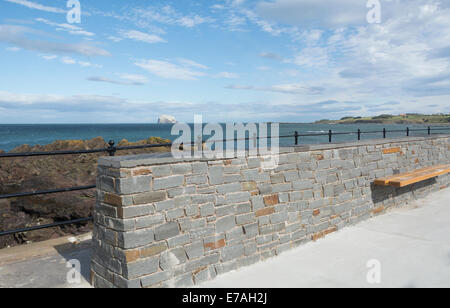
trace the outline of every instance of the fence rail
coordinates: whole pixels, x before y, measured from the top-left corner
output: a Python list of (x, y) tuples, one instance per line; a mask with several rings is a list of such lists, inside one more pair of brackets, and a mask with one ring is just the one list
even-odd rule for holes
[(10, 198), (23, 197), (39, 195), (51, 194), (58, 193), (75, 191), (86, 190), (96, 188), (96, 185), (92, 185), (88, 186), (83, 186), (66, 188), (56, 189), (38, 191), (28, 192), (17, 193), (2, 195), (0, 195), (0, 199), (6, 199)]
[(39, 225), (31, 227), (24, 228), (12, 230), (0, 231), (0, 236), (4, 236), (9, 235), (26, 232), (37, 230), (65, 225), (79, 224), (82, 223), (88, 222), (93, 220), (93, 217), (86, 217), (88, 218), (83, 218), (65, 221), (52, 223), (51, 224)]
[[(284, 138), (294, 138), (294, 145), (299, 145), (300, 137), (314, 137), (327, 136), (329, 143), (333, 143), (333, 136), (352, 135), (357, 135), (357, 139), (361, 140), (362, 135), (373, 134), (383, 134), (383, 138), (387, 138), (388, 133), (404, 133), (408, 137), (414, 132), (425, 132), (429, 136), (433, 135), (433, 131), (441, 131), (450, 130), (450, 127), (429, 127), (422, 129), (411, 129), (408, 127), (404, 130), (388, 130), (384, 128), (382, 131), (361, 131), (360, 129), (352, 132), (334, 132), (331, 130), (325, 133), (320, 133), (300, 134), (296, 131), (291, 135), (260, 137), (255, 135), (252, 137), (228, 139), (216, 140), (208, 140), (208, 142), (220, 142), (224, 143), (229, 142), (257, 140), (263, 139)], [(61, 151), (35, 152), (9, 153), (0, 154), (0, 158), (12, 158), (27, 157), (50, 156), (84, 154), (101, 153), (107, 153), (111, 156), (115, 156), (117, 151), (140, 149), (163, 147), (171, 147), (173, 143), (143, 145), (122, 147), (116, 147), (115, 143), (112, 139), (106, 148), (87, 150)], [(93, 189), (97, 186), (95, 185), (52, 189), (39, 191), (25, 192), (0, 195), (0, 200), (3, 199), (41, 195)], [(94, 220), (92, 217), (83, 218), (24, 228), (12, 230), (0, 231), (0, 236), (9, 235), (26, 232), (59, 226), (84, 223)], [(199, 142), (193, 142), (187, 145), (197, 145)], [(202, 139), (200, 143), (205, 143)]]

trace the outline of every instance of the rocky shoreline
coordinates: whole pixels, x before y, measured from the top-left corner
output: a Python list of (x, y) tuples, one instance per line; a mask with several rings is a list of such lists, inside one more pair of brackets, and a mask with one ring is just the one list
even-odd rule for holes
[[(104, 153), (95, 153), (91, 154), (13, 158), (0, 158), (0, 195), (22, 192), (78, 186), (93, 185), (96, 181), (96, 166), (98, 157), (108, 155)], [(7, 230), (16, 229), (91, 216), (95, 202), (95, 190), (90, 190), (37, 196), (5, 199), (0, 200), (0, 230)], [(0, 249), (11, 246), (50, 239), (72, 234), (76, 235), (91, 230), (91, 223), (64, 226), (39, 230), (0, 237)], [(71, 150), (87, 150), (104, 148), (108, 146), (104, 138), (99, 137), (89, 140), (74, 140), (56, 141), (51, 144), (42, 146), (38, 145), (34, 146), (23, 145), (12, 150), (13, 153), (48, 151)], [(154, 137), (136, 142), (121, 141), (116, 146), (125, 146), (167, 143), (171, 141)], [(159, 148), (119, 151), (115, 155), (125, 155), (154, 152), (168, 152), (168, 147), (157, 147)]]

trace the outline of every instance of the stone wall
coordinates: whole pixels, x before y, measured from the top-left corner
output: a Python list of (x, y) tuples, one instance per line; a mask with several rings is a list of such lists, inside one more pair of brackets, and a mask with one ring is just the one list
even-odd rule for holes
[(450, 163), (449, 136), (414, 138), (302, 147), (282, 148), (278, 167), (269, 171), (262, 170), (260, 157), (239, 158), (218, 160), (179, 160), (171, 158), (153, 158), (149, 155), (101, 158), (98, 167), (98, 199), (95, 211), (95, 226), (93, 238), (95, 250), (92, 262), (92, 281), (95, 287), (171, 287), (190, 286), (213, 278), (217, 275), (275, 256), (287, 250), (310, 241), (314, 241), (343, 228), (384, 212), (390, 207), (399, 206), (433, 191), (449, 186), (450, 176), (446, 175), (403, 188), (376, 187), (372, 184), (374, 179), (423, 167)]

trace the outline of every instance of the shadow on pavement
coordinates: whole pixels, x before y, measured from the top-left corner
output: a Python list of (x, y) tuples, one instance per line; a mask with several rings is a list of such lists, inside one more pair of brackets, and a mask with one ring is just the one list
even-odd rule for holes
[[(75, 244), (69, 243), (56, 246), (54, 247), (60, 255), (68, 262), (73, 260), (77, 260), (80, 264), (81, 268), (80, 269), (80, 273), (84, 279), (88, 282), (90, 282), (90, 269), (92, 254), (92, 247), (91, 242), (90, 240), (84, 241), (79, 244)], [(67, 271), (71, 270), (67, 267)]]

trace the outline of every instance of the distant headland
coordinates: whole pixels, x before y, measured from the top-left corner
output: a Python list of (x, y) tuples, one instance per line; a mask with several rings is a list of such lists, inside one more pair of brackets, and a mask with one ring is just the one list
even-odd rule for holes
[(330, 120), (326, 119), (314, 122), (316, 124), (450, 124), (450, 114), (436, 114), (430, 115), (414, 113), (408, 113), (397, 115), (383, 114), (378, 116), (370, 117), (351, 117), (351, 116), (342, 118), (339, 120)]

